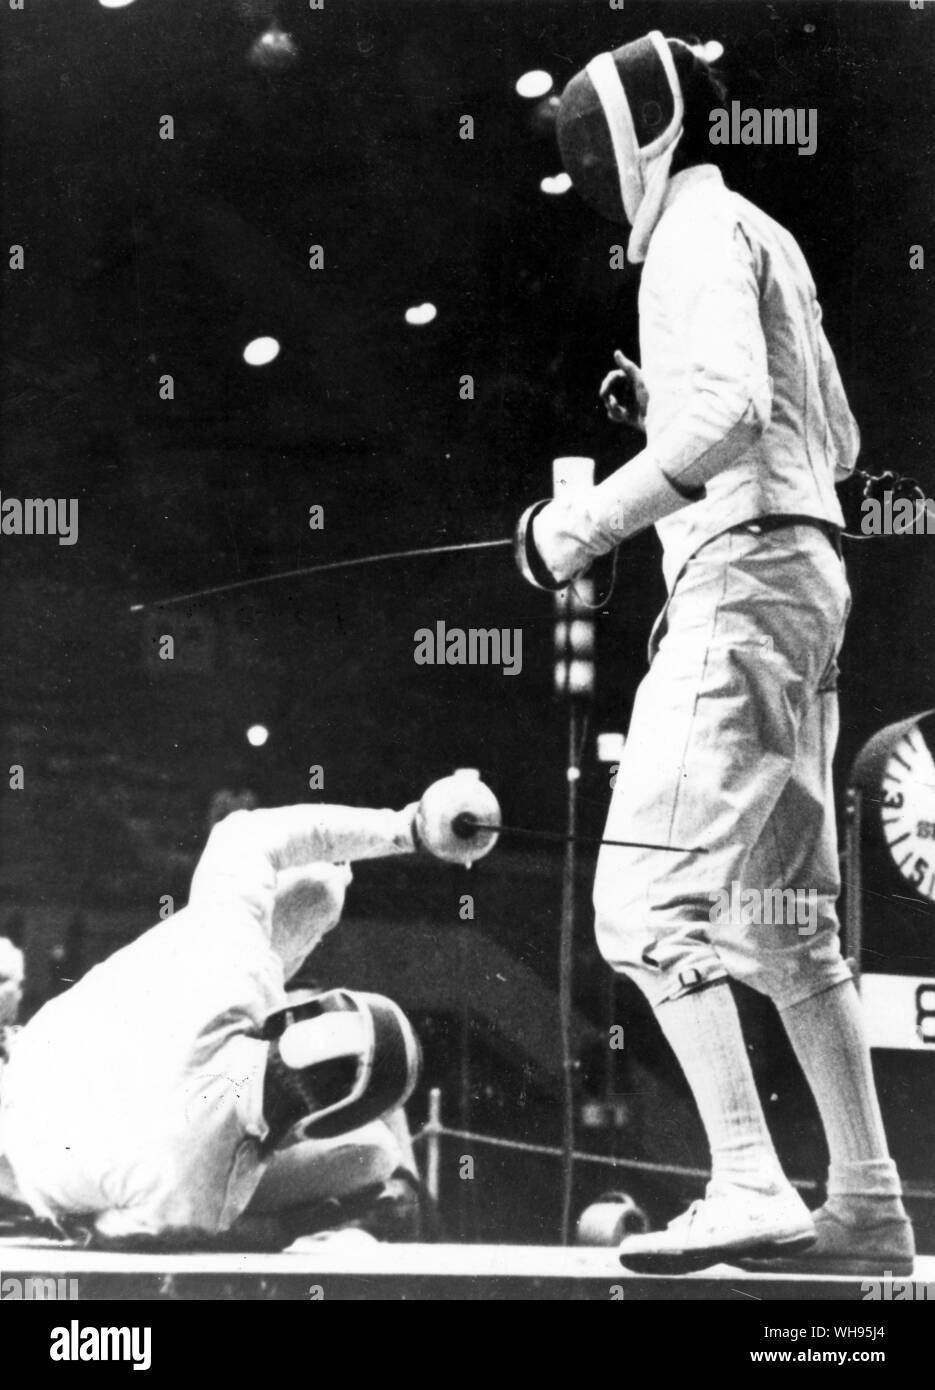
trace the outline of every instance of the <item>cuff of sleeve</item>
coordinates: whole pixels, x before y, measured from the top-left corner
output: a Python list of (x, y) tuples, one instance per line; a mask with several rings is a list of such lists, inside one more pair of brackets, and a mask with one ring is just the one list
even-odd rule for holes
[(595, 488), (589, 500), (593, 534), (598, 553), (603, 553), (695, 500), (704, 493), (688, 492), (674, 485), (661, 469), (653, 453), (645, 450)]
[(415, 853), (423, 848), (417, 830), (417, 814), (419, 806), (419, 802), (412, 802), (397, 813), (398, 827), (393, 842), (400, 853)]

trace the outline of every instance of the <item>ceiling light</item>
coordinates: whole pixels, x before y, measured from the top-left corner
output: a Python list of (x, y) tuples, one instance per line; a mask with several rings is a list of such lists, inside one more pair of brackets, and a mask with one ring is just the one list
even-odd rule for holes
[(559, 195), (568, 192), (573, 185), (568, 173), (562, 172), (554, 176), (545, 176), (540, 183), (540, 188), (543, 193), (550, 195)]
[(546, 95), (552, 88), (553, 80), (550, 74), (543, 70), (532, 70), (522, 75), (517, 81), (515, 87), (516, 92), (523, 98), (532, 99), (540, 98)]
[(412, 326), (423, 326), (433, 321), (437, 315), (437, 310), (435, 305), (428, 302), (408, 308), (405, 313), (405, 321)]
[(280, 344), (275, 338), (264, 336), (250, 341), (243, 350), (243, 359), (250, 366), (260, 366), (269, 365), (280, 353)]

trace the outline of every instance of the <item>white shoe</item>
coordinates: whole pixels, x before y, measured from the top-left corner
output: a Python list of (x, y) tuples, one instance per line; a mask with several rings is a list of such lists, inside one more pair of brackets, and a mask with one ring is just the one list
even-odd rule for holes
[(619, 1248), (619, 1260), (628, 1269), (642, 1273), (688, 1273), (722, 1262), (733, 1262), (740, 1256), (785, 1254), (805, 1249), (815, 1241), (816, 1233), (810, 1213), (796, 1191), (790, 1186), (773, 1195), (766, 1195), (735, 1187), (717, 1186), (711, 1183), (704, 1199), (695, 1202), (663, 1231), (625, 1237)]
[(288, 1246), (284, 1253), (316, 1252), (324, 1248), (353, 1255), (379, 1246), (380, 1242), (371, 1234), (358, 1228), (345, 1227), (317, 1232), (313, 1234), (299, 1237)]
[(870, 1203), (864, 1198), (864, 1220), (850, 1222), (832, 1207), (824, 1206), (813, 1213), (817, 1241), (803, 1252), (773, 1251), (771, 1257), (750, 1257), (742, 1260), (742, 1268), (764, 1272), (788, 1272), (838, 1275), (910, 1278), (913, 1272), (915, 1252), (912, 1225), (907, 1217), (886, 1212), (899, 1205), (897, 1199), (880, 1198), (880, 1206), (884, 1213), (878, 1221), (867, 1220), (866, 1208)]

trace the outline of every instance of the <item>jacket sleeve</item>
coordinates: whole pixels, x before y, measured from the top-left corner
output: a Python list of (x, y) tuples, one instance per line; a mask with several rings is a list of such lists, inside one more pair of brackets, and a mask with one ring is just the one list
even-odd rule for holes
[(860, 451), (860, 430), (849, 406), (834, 354), (823, 328), (821, 308), (816, 299), (814, 307), (814, 330), (816, 335), (819, 377), (825, 415), (834, 450), (835, 483), (845, 482), (852, 474)]
[(673, 483), (688, 490), (697, 489), (736, 460), (758, 440), (770, 422), (771, 393), (766, 342), (761, 324), (759, 288), (754, 253), (737, 222), (720, 216), (708, 224), (674, 256), (661, 285), (661, 312), (672, 322), (680, 324), (690, 388), (680, 409), (648, 440), (663, 471)]
[(235, 812), (215, 826), (193, 876), (189, 905), (205, 905), (237, 898), (263, 909), (264, 916), (271, 908), (280, 871), (317, 863), (330, 864), (414, 852), (410, 811), (374, 810), (323, 804), (314, 804)]

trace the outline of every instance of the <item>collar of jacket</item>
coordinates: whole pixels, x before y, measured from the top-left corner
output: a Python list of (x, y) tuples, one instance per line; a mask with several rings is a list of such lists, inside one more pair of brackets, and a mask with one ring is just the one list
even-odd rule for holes
[(670, 177), (654, 226), (658, 224), (664, 214), (673, 203), (689, 189), (701, 184), (709, 182), (724, 186), (723, 174), (716, 164), (699, 164), (682, 170)]

